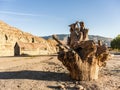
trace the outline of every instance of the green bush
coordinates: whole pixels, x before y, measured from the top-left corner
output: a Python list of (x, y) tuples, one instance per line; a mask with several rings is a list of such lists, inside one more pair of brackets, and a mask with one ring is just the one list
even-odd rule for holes
[(120, 33), (118, 36), (114, 38), (111, 42), (111, 48), (120, 50)]

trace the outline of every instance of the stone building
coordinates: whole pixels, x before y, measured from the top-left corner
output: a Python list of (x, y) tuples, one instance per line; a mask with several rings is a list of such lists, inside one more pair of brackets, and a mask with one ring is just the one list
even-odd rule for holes
[(0, 20), (0, 57), (3, 56), (7, 56), (22, 55), (26, 54), (31, 55), (47, 55), (56, 53), (56, 42), (55, 42), (52, 40), (46, 40), (40, 37), (32, 35), (32, 34), (25, 32), (21, 31), (21, 30), (11, 26), (7, 24)]
[(42, 44), (38, 43), (30, 43), (20, 42), (16, 42), (14, 48), (14, 54), (15, 56), (24, 55), (48, 55), (52, 52), (49, 52), (49, 48), (46, 48), (46, 46)]

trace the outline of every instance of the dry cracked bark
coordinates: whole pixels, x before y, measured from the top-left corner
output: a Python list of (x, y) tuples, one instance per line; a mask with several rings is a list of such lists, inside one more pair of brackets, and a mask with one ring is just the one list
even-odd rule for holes
[(107, 47), (104, 45), (100, 44), (96, 45), (93, 40), (82, 41), (78, 46), (76, 51), (72, 49), (68, 46), (64, 45), (53, 35), (53, 39), (57, 41), (58, 43), (59, 48), (58, 57), (58, 61), (59, 59), (68, 70), (70, 73), (70, 75), (73, 79), (78, 80), (86, 80), (84, 81), (98, 79), (99, 69), (101, 67), (106, 65), (106, 60), (108, 60), (109, 56), (109, 52)]
[(70, 76), (74, 79), (79, 80), (91, 80), (98, 79), (99, 69), (100, 67), (105, 66), (106, 62), (107, 59), (108, 61), (109, 53), (107, 47), (105, 45), (101, 45), (101, 46), (95, 44), (94, 41), (90, 40), (87, 41), (83, 41), (80, 46), (81, 47), (79, 51), (81, 52), (77, 52), (77, 53), (72, 50), (68, 49), (66, 51), (65, 47), (64, 50), (60, 45), (59, 47), (61, 48), (58, 54), (58, 60), (60, 60), (63, 64), (69, 71), (70, 72)]

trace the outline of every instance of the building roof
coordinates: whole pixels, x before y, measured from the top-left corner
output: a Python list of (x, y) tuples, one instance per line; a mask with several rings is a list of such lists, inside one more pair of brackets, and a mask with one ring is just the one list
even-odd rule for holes
[(18, 41), (20, 42), (16, 42), (15, 46), (17, 43), (18, 45), (21, 49), (28, 50), (35, 50), (39, 48), (39, 49), (46, 48), (48, 47), (44, 44), (40, 43), (28, 43), (22, 42)]

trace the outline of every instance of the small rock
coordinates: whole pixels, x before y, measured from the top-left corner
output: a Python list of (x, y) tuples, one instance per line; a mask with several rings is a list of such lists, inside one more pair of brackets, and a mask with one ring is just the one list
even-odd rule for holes
[(61, 84), (58, 86), (58, 87), (63, 90), (65, 90), (65, 86)]
[(84, 90), (84, 87), (81, 85), (76, 85), (75, 88), (80, 90)]
[(21, 85), (17, 85), (18, 89), (20, 86)]
[(76, 86), (74, 84), (70, 84), (69, 86), (70, 88), (74, 88)]

